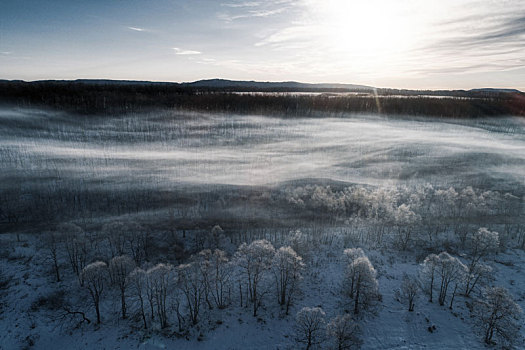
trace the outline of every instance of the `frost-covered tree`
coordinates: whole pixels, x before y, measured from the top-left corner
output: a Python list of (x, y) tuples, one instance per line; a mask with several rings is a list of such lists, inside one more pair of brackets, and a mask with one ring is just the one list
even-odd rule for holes
[(93, 303), (96, 311), (97, 320), (97, 324), (100, 324), (101, 320), (100, 309), (100, 300), (103, 293), (108, 280), (108, 269), (107, 264), (101, 261), (96, 261), (86, 266), (82, 271), (82, 279), (92, 298)]
[(413, 239), (413, 234), (416, 224), (422, 219), (415, 212), (411, 210), (410, 205), (402, 204), (394, 211), (393, 216), (396, 229), (396, 242), (401, 250), (406, 250)]
[(327, 326), (327, 334), (328, 338), (332, 341), (334, 349), (341, 350), (345, 350), (359, 347), (360, 341), (358, 335), (359, 329), (358, 324), (354, 322), (349, 314), (337, 316), (330, 321)]
[(459, 288), (464, 285), (466, 278), (466, 277), (468, 273), (466, 265), (465, 265), (458, 259), (456, 261), (460, 263), (455, 265), (457, 265), (457, 269), (455, 273), (455, 276), (452, 281), (453, 285), (452, 293), (449, 305), (450, 310), (451, 309), (453, 308), (453, 304)]
[(471, 269), (467, 271), (465, 278), (465, 283), (466, 287), (465, 292), (465, 296), (470, 296), (473, 291), (485, 286), (489, 285), (494, 279), (493, 270), (491, 266), (484, 264), (478, 263)]
[[(351, 270), (354, 274), (353, 290), (346, 290), (351, 295), (353, 295), (354, 309), (354, 314), (358, 314), (361, 308), (367, 306), (373, 299), (377, 299), (379, 297), (378, 290), (378, 283), (376, 277), (376, 271), (367, 257), (358, 257), (351, 265)], [(347, 284), (344, 289), (352, 287)], [(350, 279), (346, 278), (346, 282)]]
[(408, 311), (414, 311), (415, 303), (419, 290), (419, 281), (415, 276), (409, 275), (405, 273), (401, 284), (400, 293), (401, 298), (407, 302), (408, 306)]
[(119, 290), (121, 298), (121, 306), (122, 318), (126, 319), (127, 315), (126, 310), (126, 291), (129, 285), (129, 281), (128, 276), (135, 267), (135, 262), (128, 256), (124, 255), (122, 256), (117, 256), (111, 259), (109, 265), (109, 272), (111, 281), (114, 286)]
[(215, 225), (211, 230), (207, 238), (206, 239), (206, 244), (209, 248), (214, 249), (224, 249), (225, 242), (226, 238), (224, 234), (224, 230), (218, 225)]
[(164, 328), (168, 326), (168, 296), (171, 291), (172, 285), (172, 275), (173, 267), (168, 264), (158, 264), (147, 271), (148, 285), (152, 296), (156, 306), (156, 311), (161, 327)]
[(309, 350), (314, 346), (319, 344), (324, 340), (325, 324), (325, 312), (319, 307), (303, 307), (296, 315), (296, 322), (295, 326), (296, 334), (296, 339), (298, 343), (306, 344), (306, 349)]
[(263, 295), (267, 292), (267, 288), (263, 284), (264, 281), (268, 274), (271, 267), (275, 250), (272, 244), (266, 240), (257, 240), (249, 244), (244, 243), (240, 245), (234, 257), (235, 263), (241, 270), (241, 274), (245, 282), (248, 293), (249, 300), (251, 301), (253, 308), (253, 315), (257, 317), (257, 312), (262, 302)]
[(290, 247), (281, 247), (276, 252), (273, 259), (272, 268), (275, 278), (277, 297), (278, 301), (281, 306), (285, 306), (287, 315), (288, 315), (290, 307), (299, 289), (299, 285), (305, 265), (300, 256)]
[(438, 300), (440, 305), (444, 305), (449, 288), (452, 282), (456, 282), (464, 276), (466, 270), (466, 266), (458, 259), (452, 256), (446, 252), (442, 252), (437, 256), (438, 260), (437, 272), (440, 280), (440, 286)]
[(487, 228), (480, 228), (478, 231), (467, 236), (467, 250), (469, 258), (469, 267), (470, 267), (478, 263), (484, 257), (494, 253), (497, 251), (499, 244), (499, 235), (497, 232), (488, 230)]
[(425, 259), (420, 270), (420, 279), (424, 289), (429, 293), (429, 302), (433, 302), (433, 292), (437, 274), (438, 263), (439, 261), (437, 254), (429, 254)]
[(485, 290), (482, 297), (473, 304), (473, 315), (482, 329), (484, 334), (484, 343), (491, 344), (498, 340), (504, 345), (512, 344), (518, 333), (521, 323), (521, 317), (522, 311), (519, 305), (513, 299), (507, 289), (500, 287), (493, 287)]
[(213, 251), (209, 249), (205, 249), (197, 254), (197, 256), (193, 259), (200, 269), (202, 276), (202, 280), (204, 284), (204, 297), (209, 309), (213, 309), (213, 304), (220, 309), (225, 308), (228, 302), (228, 295), (231, 291), (231, 283), (232, 267), (226, 254), (223, 250), (216, 249)]
[(231, 289), (231, 283), (232, 267), (226, 254), (223, 250), (215, 249), (210, 257), (211, 275), (210, 281), (211, 285), (210, 290), (216, 306), (220, 309), (224, 309), (229, 303), (229, 296)]
[(486, 268), (479, 268), (480, 260), (485, 257), (496, 252), (499, 246), (499, 235), (497, 232), (491, 231), (486, 228), (480, 228), (478, 231), (468, 235), (466, 241), (466, 245), (468, 257), (467, 267), (468, 271), (466, 278), (465, 289), (465, 295), (469, 296), (475, 284), (479, 281), (482, 274), (486, 272)]
[(301, 230), (290, 231), (287, 237), (285, 245), (289, 246), (299, 255), (305, 260), (309, 260), (308, 259), (310, 255), (311, 246), (308, 240), (308, 236), (304, 234)]
[(141, 317), (143, 321), (144, 328), (148, 329), (145, 308), (147, 280), (147, 276), (146, 271), (140, 268), (136, 268), (128, 275), (128, 282), (131, 288), (131, 291), (136, 299), (138, 299), (139, 308), (139, 312)]
[(348, 265), (352, 264), (357, 258), (366, 256), (362, 248), (348, 248), (343, 251), (343, 256), (344, 262)]
[(365, 257), (364, 251), (360, 248), (349, 248), (344, 250), (343, 255), (343, 260), (345, 264), (345, 279), (348, 285), (348, 289), (349, 295), (352, 299), (354, 296), (354, 287), (356, 276), (355, 265), (353, 264), (355, 260), (361, 257)]
[(197, 255), (193, 257), (194, 262), (199, 269), (201, 273), (200, 277), (204, 285), (204, 298), (207, 305), (210, 310), (213, 308), (211, 292), (213, 281), (212, 282), (213, 277), (212, 275), (213, 271), (212, 262), (212, 251), (209, 249), (205, 249), (200, 251)]
[(197, 262), (193, 262), (186, 264), (182, 264), (177, 267), (178, 283), (177, 281), (178, 286), (185, 298), (188, 317), (192, 325), (196, 325), (199, 321), (201, 306), (205, 297), (206, 287), (206, 283), (204, 280), (201, 268)]

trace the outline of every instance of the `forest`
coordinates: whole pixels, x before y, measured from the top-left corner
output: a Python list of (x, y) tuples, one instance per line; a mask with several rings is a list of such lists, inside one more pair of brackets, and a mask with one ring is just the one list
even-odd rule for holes
[[(388, 115), (432, 116), (448, 118), (471, 118), (493, 116), (525, 116), (525, 95), (518, 91), (495, 90), (417, 91), (405, 90), (364, 88), (354, 89), (332, 88), (270, 88), (245, 86), (219, 87), (191, 84), (99, 81), (45, 81), (29, 82), (0, 80), (0, 103), (19, 107), (52, 108), (83, 114), (107, 114), (141, 112), (149, 110), (172, 108), (199, 111), (212, 111), (230, 113), (280, 114), (287, 116), (322, 116), (328, 113), (378, 113)], [(265, 92), (268, 94), (238, 94), (238, 92)]]
[[(522, 310), (525, 305), (525, 182), (525, 129), (520, 115), (458, 119), (454, 111), (444, 117), (367, 113), (337, 106), (375, 100), (362, 96), (287, 95), (175, 92), (165, 85), (143, 87), (143, 96), (135, 86), (104, 87), (101, 91), (81, 84), (72, 88), (36, 89), (34, 95), (25, 92), (0, 111), (0, 349), (93, 348), (132, 348), (233, 349), (256, 348), (304, 349), (453, 348), (521, 348), (525, 338)], [(424, 97), (402, 98), (420, 108), (478, 108), (510, 97), (497, 94), (480, 100)], [(403, 99), (384, 97), (379, 101), (390, 108)], [(298, 115), (290, 119), (282, 106), (299, 100), (291, 110)], [(113, 112), (110, 106), (129, 106), (129, 112)], [(299, 111), (321, 102), (328, 103), (303, 114)], [(156, 92), (163, 104), (149, 109)]]

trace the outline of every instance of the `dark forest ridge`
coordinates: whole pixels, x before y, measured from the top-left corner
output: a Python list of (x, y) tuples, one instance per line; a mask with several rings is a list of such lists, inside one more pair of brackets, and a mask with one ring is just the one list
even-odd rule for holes
[(181, 83), (103, 80), (90, 80), (58, 81), (52, 80), (29, 82), (0, 80), (0, 103), (11, 106), (35, 108), (50, 108), (84, 114), (114, 114), (140, 112), (156, 109), (180, 109), (211, 112), (265, 114), (282, 115), (296, 117), (325, 116), (329, 113), (355, 113), (463, 118), (471, 118), (495, 116), (525, 116), (525, 94), (517, 90), (485, 89), (447, 91), (379, 89), (360, 85), (342, 84), (308, 84), (293, 82), (259, 82), (213, 79), (187, 83)]
[(313, 89), (317, 90), (326, 89), (361, 90), (367, 90), (374, 89), (374, 87), (362, 85), (350, 84), (328, 83), (305, 83), (293, 81), (277, 82), (240, 81), (220, 79), (208, 79), (182, 84), (185, 85), (195, 87), (205, 87), (228, 88), (245, 88), (268, 89)]
[(0, 84), (9, 83), (29, 83), (33, 84), (48, 83), (76, 83), (102, 85), (141, 85), (172, 86), (213, 89), (221, 89), (247, 91), (251, 90), (258, 91), (284, 91), (324, 91), (322, 90), (331, 91), (337, 90), (349, 92), (359, 90), (375, 90), (379, 93), (393, 92), (405, 94), (436, 94), (443, 95), (474, 92), (475, 93), (521, 93), (521, 91), (516, 89), (490, 88), (490, 87), (465, 90), (416, 90), (389, 88), (379, 88), (365, 85), (342, 83), (306, 83), (294, 81), (284, 81), (280, 82), (268, 81), (249, 81), (214, 78), (181, 83), (175, 82), (150, 81), (128, 80), (96, 79), (54, 80), (22, 81), (24, 80), (0, 80)]

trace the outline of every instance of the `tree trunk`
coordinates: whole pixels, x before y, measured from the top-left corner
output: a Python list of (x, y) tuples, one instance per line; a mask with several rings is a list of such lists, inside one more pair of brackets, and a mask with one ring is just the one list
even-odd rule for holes
[(354, 302), (354, 314), (358, 314), (359, 312), (359, 289), (357, 289)]
[(61, 281), (60, 276), (59, 268), (58, 263), (56, 258), (54, 258), (54, 267), (56, 275), (56, 282), (60, 282)]
[(450, 304), (449, 309), (452, 309), (453, 308), (453, 304), (456, 293), (458, 286), (457, 284), (456, 284), (452, 295)]
[(429, 302), (433, 303), (433, 291), (434, 277), (434, 273), (432, 273), (430, 287), (430, 297)]
[(122, 314), (122, 318), (125, 319), (127, 318), (126, 312), (126, 308), (125, 295), (124, 291), (121, 291), (121, 304)]
[(95, 304), (97, 320), (97, 324), (100, 324), (101, 322), (100, 311), (99, 307), (99, 303), (98, 300)]
[(146, 317), (144, 309), (144, 304), (143, 299), (141, 296), (140, 298), (141, 312), (142, 320), (143, 318), (144, 328), (147, 329), (147, 324)]

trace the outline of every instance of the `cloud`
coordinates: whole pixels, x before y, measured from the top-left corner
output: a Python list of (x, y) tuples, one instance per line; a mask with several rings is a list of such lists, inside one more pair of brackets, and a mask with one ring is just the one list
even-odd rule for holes
[(289, 0), (269, 0), (265, 1), (242, 1), (226, 3), (220, 5), (229, 9), (224, 12), (220, 12), (217, 16), (221, 21), (230, 22), (241, 19), (258, 18), (263, 18), (272, 17), (297, 7), (297, 2)]
[[(370, 0), (366, 3), (343, 0), (303, 0), (291, 5), (293, 9), (287, 9), (286, 14), (292, 13), (299, 14), (291, 20), (271, 23), (253, 42), (254, 48), (261, 48), (291, 62), (301, 62), (298, 69), (307, 70), (309, 75), (316, 70), (321, 75), (336, 72), (342, 76), (373, 78), (415, 76), (422, 77), (438, 74), (451, 75), (467, 73), (501, 72), (523, 67), (525, 54), (525, 3), (518, 0), (506, 0), (504, 6), (497, 6), (496, 2), (469, 0), (458, 2), (454, 0), (442, 0), (438, 3), (403, 1), (392, 3), (388, 0)], [(250, 16), (251, 11), (260, 10), (260, 6), (245, 8), (236, 15)]]
[(137, 27), (128, 26), (127, 28), (133, 31), (142, 32), (148, 31), (146, 29)]
[[(504, 47), (525, 47), (525, 17), (520, 16), (518, 17), (505, 17), (490, 21), (485, 21), (490, 24), (478, 25), (474, 19), (470, 21), (459, 19), (463, 25), (463, 27), (472, 28), (471, 30), (467, 30), (456, 32), (453, 37), (442, 40), (436, 43), (435, 48), (440, 49), (449, 49), (454, 50), (469, 49), (490, 44), (492, 48), (498, 49)], [(446, 25), (450, 25), (449, 21)]]
[(233, 15), (224, 13), (219, 14), (219, 19), (229, 22), (234, 21), (240, 19), (249, 18), (264, 17), (268, 17), (279, 14), (283, 12), (284, 12), (285, 8), (279, 8), (281, 9), (267, 10), (250, 10), (246, 12), (237, 15)]
[(221, 6), (233, 8), (252, 7), (260, 6), (261, 4), (260, 2), (252, 1), (253, 2), (247, 1), (243, 2), (233, 3), (221, 3)]
[[(513, 9), (482, 8), (483, 13), (471, 13), (451, 19), (444, 20), (435, 24), (433, 32), (441, 34), (433, 38), (413, 52), (413, 56), (418, 58), (421, 63), (415, 71), (422, 73), (435, 74), (495, 72), (507, 71), (523, 67), (525, 54), (525, 19), (523, 15), (524, 5)], [(487, 15), (489, 9), (491, 14)]]
[(198, 55), (202, 54), (202, 52), (194, 50), (189, 50), (183, 49), (176, 47), (174, 47), (173, 50), (174, 50), (176, 55)]

